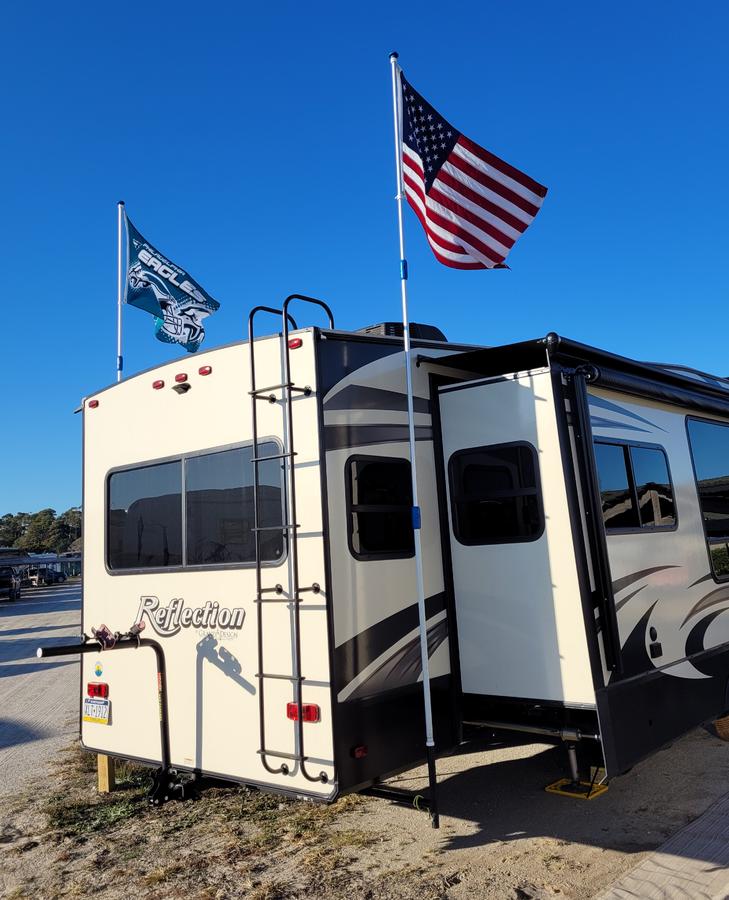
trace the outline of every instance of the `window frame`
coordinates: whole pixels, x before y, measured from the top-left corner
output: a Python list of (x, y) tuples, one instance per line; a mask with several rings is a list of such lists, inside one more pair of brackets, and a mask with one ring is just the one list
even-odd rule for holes
[[(531, 442), (521, 440), (464, 448), (454, 451), (448, 461), (448, 478), (450, 509), (450, 525), (453, 536), (463, 546), (471, 547), (510, 544), (531, 543), (539, 540), (543, 535), (546, 527), (539, 461), (539, 455), (537, 449)], [(512, 537), (493, 539), (482, 541), (471, 541), (463, 539), (460, 533), (459, 522), (457, 514), (457, 492), (455, 488), (454, 466), (453, 462), (456, 458), (465, 454), (511, 448), (524, 447), (531, 451), (535, 480), (534, 495), (537, 499), (537, 509), (539, 517), (539, 529), (535, 534), (518, 537)], [(522, 493), (516, 493), (511, 496), (525, 496), (524, 489), (519, 489)]]
[[(250, 448), (254, 445), (252, 441), (214, 446), (199, 450), (141, 461), (133, 464), (114, 467), (108, 470), (105, 476), (104, 491), (104, 564), (107, 575), (118, 576), (152, 573), (172, 573), (255, 568), (256, 561), (219, 563), (187, 564), (187, 544), (186, 459), (210, 455), (230, 450)], [(111, 568), (109, 564), (109, 519), (110, 479), (115, 474), (172, 462), (181, 462), (181, 536), (182, 564), (177, 566), (159, 567)], [(288, 557), (288, 538), (284, 533), (284, 552), (277, 561), (261, 561), (261, 568), (276, 568), (285, 563)], [(282, 504), (282, 522), (287, 522), (288, 501), (286, 480), (282, 469), (281, 478)], [(274, 436), (258, 438), (258, 445), (269, 443), (275, 444), (278, 454), (284, 451), (280, 440)]]
[(687, 415), (685, 419), (685, 425), (688, 449), (691, 461), (698, 509), (701, 521), (710, 573), (715, 583), (724, 583), (729, 582), (729, 574), (719, 577), (715, 572), (711, 552), (712, 545), (729, 544), (729, 534), (722, 538), (713, 538), (708, 535), (702, 506), (695, 460), (689, 427), (689, 422), (693, 421), (729, 428), (729, 422), (697, 416)]
[[(592, 455), (594, 468), (601, 505), (602, 505), (602, 494), (599, 483), (599, 473), (596, 456), (594, 452), (594, 444), (609, 444), (624, 447), (624, 459), (627, 455), (626, 473), (628, 478), (628, 484), (635, 510), (640, 521), (640, 510), (632, 456), (629, 448), (656, 450), (661, 452), (665, 461), (674, 508), (674, 521), (672, 525), (648, 525), (635, 527), (617, 528), (611, 528), (606, 525), (603, 517), (602, 523), (606, 536), (626, 534), (644, 534), (677, 531), (679, 524), (678, 505), (676, 497), (675, 485), (672, 475), (668, 454), (663, 446), (656, 443), (601, 436), (597, 437), (593, 435), (592, 444), (593, 448)], [(625, 448), (629, 451), (625, 454)]]
[[(410, 459), (405, 457), (380, 456), (369, 454), (353, 454), (346, 458), (344, 469), (347, 526), (347, 541), (350, 554), (355, 560), (364, 561), (412, 559), (415, 555), (413, 528), (413, 550), (408, 552), (400, 551), (365, 553), (356, 551), (353, 544), (353, 517), (359, 506), (377, 506), (373, 504), (354, 504), (353, 499), (353, 485), (350, 473), (352, 463), (361, 462), (394, 463), (405, 463), (408, 467), (408, 474), (412, 480), (412, 465)], [(412, 499), (411, 505), (407, 507), (401, 507), (409, 512), (412, 528)], [(393, 506), (385, 508), (393, 510), (401, 508), (393, 504)], [(377, 512), (375, 508), (369, 512)]]

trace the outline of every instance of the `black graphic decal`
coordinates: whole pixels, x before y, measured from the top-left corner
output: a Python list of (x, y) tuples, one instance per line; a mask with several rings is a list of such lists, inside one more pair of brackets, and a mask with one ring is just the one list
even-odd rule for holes
[[(407, 411), (407, 394), (399, 392), (360, 385), (350, 384), (345, 387), (323, 403), (325, 411), (336, 410), (361, 409)], [(413, 400), (413, 407), (415, 412), (424, 413), (430, 413), (430, 403), (428, 399), (415, 396)]]
[[(420, 639), (419, 633), (396, 653), (384, 662), (361, 684), (353, 692), (345, 702), (362, 698), (417, 682), (422, 673)], [(427, 634), (428, 654), (429, 658), (446, 638), (448, 633), (446, 619), (429, 628)]]
[[(687, 638), (685, 652), (687, 657), (691, 657), (697, 654), (705, 653), (707, 649), (704, 645), (706, 632), (712, 623), (724, 610), (716, 610), (706, 616), (693, 627)], [(726, 680), (727, 672), (726, 656), (720, 654), (714, 654), (705, 659), (691, 660), (691, 664), (701, 673), (710, 677), (722, 677)]]
[(675, 568), (679, 568), (681, 566), (669, 565), (653, 567), (636, 572), (623, 577), (613, 582), (613, 590), (615, 595), (630, 585), (644, 577), (659, 571)]
[(683, 627), (692, 616), (707, 609), (712, 606), (729, 600), (729, 586), (723, 586), (712, 591), (700, 599), (689, 611), (682, 623), (680, 627)]
[[(346, 449), (356, 447), (383, 443), (408, 442), (408, 425), (379, 424), (367, 425), (344, 425), (326, 425), (324, 429), (324, 441), (326, 450)], [(433, 440), (432, 428), (428, 426), (416, 426), (415, 431), (416, 440)]]
[(603, 408), (620, 414), (624, 416), (641, 422), (659, 430), (665, 431), (665, 429), (661, 428), (645, 418), (615, 403), (593, 395), (589, 395), (589, 405)]
[(629, 594), (621, 600), (615, 604), (616, 613), (624, 606), (634, 597), (644, 589), (646, 586), (645, 584)]
[[(417, 603), (413, 604), (371, 626), (334, 649), (335, 669), (340, 690), (348, 684), (371, 663), (410, 632), (418, 626), (418, 612)], [(431, 618), (445, 608), (445, 594), (441, 592), (425, 599), (426, 619)]]
[(650, 607), (633, 629), (621, 650), (621, 658), (623, 666), (623, 677), (628, 678), (642, 673), (654, 667), (646, 648), (646, 632), (651, 614), (658, 601), (656, 600)]

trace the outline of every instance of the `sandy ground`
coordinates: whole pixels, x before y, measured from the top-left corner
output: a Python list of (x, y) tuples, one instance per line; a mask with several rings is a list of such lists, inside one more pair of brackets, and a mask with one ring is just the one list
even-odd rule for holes
[(44, 767), (45, 762), (77, 735), (77, 700), (78, 660), (70, 658), (39, 660), (34, 655), (39, 644), (54, 645), (78, 638), (80, 617), (80, 581), (75, 579), (59, 585), (22, 589), (22, 599), (17, 602), (0, 601), (0, 774), (0, 795), (14, 792)]
[[(17, 754), (26, 760), (24, 780), (13, 777), (14, 790), (0, 798), (0, 896), (12, 898), (83, 896), (174, 898), (348, 898), (352, 900), (383, 898), (579, 898), (594, 897), (729, 790), (729, 746), (699, 729), (612, 782), (606, 795), (588, 802), (545, 794), (543, 787), (563, 774), (564, 758), (560, 750), (542, 745), (478, 744), (439, 762), (442, 828), (433, 831), (427, 814), (372, 798), (346, 798), (330, 807), (287, 801), (235, 787), (207, 788), (198, 800), (152, 809), (145, 802), (148, 773), (128, 767), (122, 770), (119, 791), (103, 798), (95, 793), (92, 757), (72, 747), (59, 754), (51, 733), (60, 726), (59, 742), (69, 744), (62, 703), (57, 718), (41, 712), (45, 736), (2, 751), (0, 766)], [(392, 780), (404, 788), (424, 788), (422, 768)], [(45, 670), (28, 668), (24, 674), (28, 684), (39, 684)], [(46, 615), (65, 614), (62, 607)]]

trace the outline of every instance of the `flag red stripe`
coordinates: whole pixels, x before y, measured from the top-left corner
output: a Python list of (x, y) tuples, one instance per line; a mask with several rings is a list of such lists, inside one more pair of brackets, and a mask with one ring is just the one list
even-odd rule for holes
[[(484, 221), (473, 213), (458, 204), (450, 198), (440, 192), (437, 188), (437, 178), (430, 190), (429, 196), (437, 202), (451, 211), (459, 218), (472, 224), (481, 230), (486, 230)], [(505, 256), (494, 249), (482, 244), (477, 237), (471, 235), (467, 240), (479, 249), (484, 248), (482, 252), (497, 263), (502, 262)], [(450, 223), (447, 230), (457, 234), (454, 229), (458, 227), (454, 223)], [(429, 209), (429, 214), (434, 217), (438, 214)]]
[(447, 161), (484, 186), (519, 208), (532, 218), (537, 214), (539, 207), (532, 203), (475, 167), (457, 154), (452, 152)]
[[(479, 202), (479, 195), (467, 188), (456, 179), (441, 170), (431, 189), (431, 196), (433, 196), (433, 190), (438, 188), (439, 181), (450, 187), (456, 192), (477, 205), (483, 208), (483, 204)], [(508, 236), (491, 223), (486, 220), (481, 219), (475, 212), (465, 210), (482, 222), (478, 227), (491, 236), (504, 246), (511, 248), (515, 242), (515, 238)], [(451, 202), (455, 202), (451, 197)]]
[[(481, 195), (441, 168), (439, 179), (464, 196), (522, 234), (530, 223), (521, 220), (501, 207)], [(462, 165), (463, 160), (459, 158), (457, 164), (452, 156), (447, 161), (470, 176), (475, 177), (466, 171)]]
[(524, 173), (510, 165), (461, 134), (458, 141), (470, 152), (529, 190), (543, 198), (547, 193), (547, 188), (532, 179)]
[[(427, 211), (427, 217), (423, 216), (420, 210), (411, 202), (411, 207), (415, 209), (422, 224), (430, 237), (445, 249), (453, 250), (470, 255), (466, 249), (460, 246), (456, 247), (447, 247), (443, 238), (430, 227), (430, 221), (454, 236), (468, 243), (496, 264), (503, 262), (505, 256), (482, 242), (468, 230), (462, 227), (457, 223), (443, 216), (428, 206), (422, 185), (414, 183), (410, 176), (404, 175), (405, 182), (418, 194)], [(488, 268), (485, 264), (481, 263), (482, 268)], [(433, 198), (440, 202), (440, 198)]]
[(450, 233), (471, 245), (485, 256), (496, 264), (502, 263), (506, 257), (495, 249), (486, 244), (460, 225), (442, 216), (432, 209), (428, 209), (428, 216), (434, 223)]
[[(406, 199), (423, 226), (423, 227), (430, 239), (428, 242), (431, 250), (437, 259), (443, 264), (452, 268), (467, 269), (484, 269), (488, 267), (480, 261), (460, 262), (451, 259), (443, 255), (432, 245), (436, 240), (439, 245), (445, 243), (439, 236), (435, 236), (429, 226), (421, 211), (409, 196), (406, 193)], [(455, 252), (463, 254), (466, 258), (473, 259), (462, 248), (455, 245), (451, 245), (454, 249), (450, 252)]]
[[(423, 226), (428, 232), (439, 244), (443, 249), (458, 253), (465, 253), (464, 249), (459, 244), (453, 243), (449, 244), (447, 240), (440, 235), (436, 234), (430, 230), (428, 221), (423, 216), (420, 209), (412, 203), (411, 204)], [(422, 183), (416, 181), (406, 173), (403, 173), (404, 181), (419, 197), (425, 208), (427, 209), (426, 200)], [(428, 210), (428, 216), (432, 212)], [(451, 231), (450, 228), (445, 230)]]

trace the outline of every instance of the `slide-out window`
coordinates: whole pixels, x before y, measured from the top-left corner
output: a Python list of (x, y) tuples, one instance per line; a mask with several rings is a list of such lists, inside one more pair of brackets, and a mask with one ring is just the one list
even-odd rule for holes
[[(115, 471), (109, 476), (107, 496), (107, 563), (111, 570), (129, 570), (190, 567), (205, 565), (251, 564), (255, 561), (252, 448), (248, 446), (189, 456), (176, 460)], [(283, 523), (283, 490), (281, 460), (271, 460), (258, 465), (259, 527), (270, 529), (261, 533), (260, 546), (262, 562), (277, 563), (285, 553), (284, 533), (275, 528)], [(258, 446), (259, 457), (272, 456), (280, 452), (274, 442), (264, 442)]]
[(465, 546), (532, 541), (541, 537), (544, 526), (536, 449), (531, 444), (521, 442), (465, 449), (454, 453), (449, 462), (453, 531), (457, 540)]
[(729, 426), (704, 420), (689, 418), (687, 424), (690, 445), (696, 477), (698, 496), (712, 568), (716, 579), (729, 579)]
[(604, 526), (608, 532), (633, 531), (673, 528), (676, 523), (674, 496), (665, 452), (659, 447), (600, 441), (595, 442), (594, 449), (601, 496)]
[(406, 558), (414, 556), (414, 536), (412, 522), (412, 493), (410, 464), (409, 460), (366, 456), (353, 456), (348, 459), (346, 465), (346, 477), (348, 508), (348, 535), (350, 550), (355, 558), (363, 560)]

